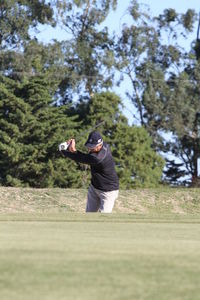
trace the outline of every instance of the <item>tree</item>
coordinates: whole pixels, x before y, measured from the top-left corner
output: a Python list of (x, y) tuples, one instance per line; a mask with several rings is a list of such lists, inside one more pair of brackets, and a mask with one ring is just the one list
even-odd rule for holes
[(10, 48), (22, 46), (24, 41), (30, 40), (30, 35), (29, 30), (31, 27), (35, 29), (38, 24), (48, 24), (55, 25), (55, 22), (53, 18), (53, 8), (50, 2), (47, 5), (44, 0), (40, 1), (40, 0), (31, 1), (27, 0), (1, 0), (0, 7), (0, 50), (10, 49)]
[(58, 144), (65, 139), (66, 132), (72, 136), (77, 125), (75, 125), (74, 118), (70, 118), (67, 107), (56, 107), (52, 105), (52, 100), (51, 89), (44, 77), (32, 77), (29, 82), (21, 85), (12, 80), (2, 77), (3, 82), (0, 88), (0, 114), (1, 126), (0, 135), (1, 139), (0, 148), (0, 162), (1, 166), (0, 180), (2, 185), (19, 186), (46, 187), (58, 186), (63, 187), (80, 186), (81, 184), (79, 173), (75, 171), (76, 165), (62, 157), (58, 151)]
[(70, 136), (74, 134), (74, 130), (76, 127), (72, 118), (67, 113), (67, 107), (58, 107), (52, 105), (52, 96), (50, 92), (51, 90), (49, 84), (44, 77), (35, 77), (30, 80), (19, 92), (21, 96), (31, 107), (32, 120), (27, 127), (24, 133), (24, 144), (27, 145), (28, 157), (25, 164), (21, 165), (20, 175), (24, 174), (24, 178), (29, 178), (29, 184), (32, 186), (42, 187), (51, 186), (64, 186), (66, 187), (78, 181), (78, 177), (74, 170), (74, 165), (68, 161), (60, 158), (60, 153), (58, 153), (58, 145), (64, 138), (65, 140), (64, 134), (67, 130)]
[[(116, 48), (117, 66), (130, 81), (132, 85), (132, 91), (128, 91), (127, 95), (133, 102), (135, 109), (134, 114), (135, 118), (139, 118), (141, 125), (145, 127), (153, 139), (153, 145), (155, 150), (167, 153), (170, 151), (182, 160), (183, 164), (179, 163), (179, 175), (184, 176), (189, 174), (192, 177), (195, 173), (195, 164), (193, 158), (197, 144), (193, 134), (196, 122), (196, 112), (199, 110), (196, 96), (198, 91), (195, 78), (187, 75), (186, 68), (188, 61), (188, 68), (191, 55), (178, 45), (178, 36), (185, 36), (193, 30), (196, 18), (195, 12), (189, 9), (185, 14), (177, 14), (175, 10), (171, 9), (165, 9), (163, 13), (157, 17), (152, 18), (148, 12), (141, 11), (138, 3), (134, 0), (129, 9), (130, 14), (133, 19), (133, 24), (129, 26), (124, 25), (121, 37), (117, 42)], [(165, 140), (167, 134), (173, 134), (173, 141)], [(172, 159), (171, 164), (173, 172), (168, 172), (168, 175), (173, 173), (176, 169)], [(170, 162), (168, 159), (168, 168), (170, 168)], [(190, 88), (193, 83), (195, 88)]]
[(62, 42), (62, 48), (65, 55), (65, 60), (64, 65), (66, 68), (65, 76), (60, 85), (60, 90), (63, 96), (65, 102), (71, 100), (71, 92), (74, 95), (81, 92), (82, 96), (87, 96), (105, 87), (109, 87), (112, 85), (114, 56), (112, 48), (113, 42), (109, 35), (107, 27), (100, 28), (105, 20), (111, 8), (115, 8), (116, 0), (106, 0), (96, 1), (89, 0), (85, 1), (58, 1), (57, 5), (59, 14), (62, 21), (63, 27), (69, 34), (69, 40)]
[(15, 91), (18, 85), (13, 81), (1, 76), (0, 87), (0, 181), (2, 185), (13, 185), (18, 186), (22, 184), (16, 173), (19, 160), (22, 152), (23, 141), (23, 132), (29, 118), (30, 108), (24, 101), (15, 95)]
[(163, 170), (165, 164), (164, 160), (160, 155), (156, 153), (152, 146), (152, 140), (147, 131), (142, 127), (130, 126), (123, 124), (119, 124), (116, 129), (113, 133), (113, 137), (114, 145), (112, 146), (114, 159), (115, 158), (120, 181), (120, 186), (123, 188), (148, 187), (157, 187), (161, 183), (161, 179)]
[[(54, 15), (54, 1), (49, 1), (47, 4), (45, 0), (37, 0), (33, 1), (25, 0), (2, 0), (0, 4), (0, 73), (16, 80), (23, 80), (28, 78), (36, 73), (40, 72), (45, 69), (49, 66), (50, 59), (47, 62), (47, 56), (50, 58), (50, 49), (53, 53), (53, 46), (49, 47), (46, 47), (37, 41), (37, 38), (33, 38), (33, 32), (38, 30), (38, 25), (43, 25), (56, 26), (56, 23)], [(38, 63), (40, 63), (40, 68), (38, 68)], [(42, 61), (43, 65), (41, 66)], [(46, 68), (43, 66), (46, 65)]]

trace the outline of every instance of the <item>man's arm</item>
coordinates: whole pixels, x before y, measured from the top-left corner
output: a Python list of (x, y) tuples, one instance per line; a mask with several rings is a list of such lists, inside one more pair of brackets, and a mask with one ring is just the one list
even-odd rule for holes
[(69, 158), (79, 163), (90, 164), (88, 165), (97, 164), (98, 162), (98, 161), (95, 157), (90, 154), (86, 154), (79, 151), (73, 152), (72, 152), (65, 150), (60, 151), (64, 154), (64, 156)]
[(97, 158), (90, 154), (86, 154), (79, 151), (76, 151), (75, 142), (75, 140), (73, 139), (70, 140), (66, 142), (69, 144), (68, 150), (63, 150), (61, 151), (65, 157), (67, 157), (79, 163), (89, 164), (90, 165), (95, 164), (99, 163), (98, 162)]

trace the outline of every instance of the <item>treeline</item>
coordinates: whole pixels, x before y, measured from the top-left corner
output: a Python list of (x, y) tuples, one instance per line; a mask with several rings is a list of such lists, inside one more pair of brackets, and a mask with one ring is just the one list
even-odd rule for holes
[[(188, 51), (178, 44), (180, 35), (185, 39), (188, 33), (196, 29), (197, 15), (192, 9), (183, 14), (178, 14), (172, 9), (167, 9), (160, 15), (153, 18), (148, 11), (144, 11), (136, 1), (131, 1), (128, 12), (132, 19), (131, 23), (123, 25), (120, 34), (110, 33), (104, 22), (110, 13), (117, 5), (116, 0), (54, 1), (2, 0), (0, 4), (0, 173), (0, 185), (12, 186), (51, 187), (82, 187), (88, 184), (90, 174), (87, 166), (80, 165), (62, 157), (58, 150), (58, 143), (75, 136), (79, 150), (84, 150), (83, 146), (87, 136), (86, 131), (103, 121), (103, 125), (98, 128), (104, 138), (111, 146), (122, 188), (147, 187), (154, 187), (163, 182), (177, 184), (178, 180), (188, 176), (193, 184), (197, 183), (197, 161), (199, 154), (199, 121), (200, 103), (199, 99), (200, 85), (200, 66), (199, 62), (200, 54), (199, 30), (197, 30), (197, 38)], [(112, 91), (114, 87), (121, 84), (125, 80), (129, 80), (131, 87), (126, 94), (135, 106), (132, 112), (134, 121), (131, 126), (122, 112), (123, 100)], [(60, 27), (67, 32), (67, 38), (61, 42), (55, 39), (50, 43), (40, 43), (37, 38), (37, 31), (43, 25), (50, 27)], [(160, 154), (172, 154), (179, 160), (163, 159)], [(166, 138), (171, 133), (172, 139)]]

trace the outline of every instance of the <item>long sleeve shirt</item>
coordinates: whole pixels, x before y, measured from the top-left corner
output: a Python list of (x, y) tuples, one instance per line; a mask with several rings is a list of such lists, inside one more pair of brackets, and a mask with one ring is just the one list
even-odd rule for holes
[(69, 158), (79, 163), (82, 163), (90, 165), (91, 171), (91, 177), (92, 175), (91, 181), (92, 185), (97, 189), (104, 191), (109, 191), (118, 190), (119, 188), (119, 182), (117, 174), (115, 170), (115, 164), (109, 147), (108, 144), (104, 143), (100, 151), (98, 152), (93, 152), (86, 154), (79, 151), (75, 152), (70, 152), (66, 150), (61, 151), (64, 155), (64, 156)]

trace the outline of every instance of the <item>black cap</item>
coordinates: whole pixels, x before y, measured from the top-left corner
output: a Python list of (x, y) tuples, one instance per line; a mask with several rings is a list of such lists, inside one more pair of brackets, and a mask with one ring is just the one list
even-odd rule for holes
[(98, 131), (94, 131), (90, 133), (88, 137), (88, 139), (85, 144), (86, 147), (90, 148), (94, 148), (98, 145), (102, 143), (103, 141), (102, 137)]

